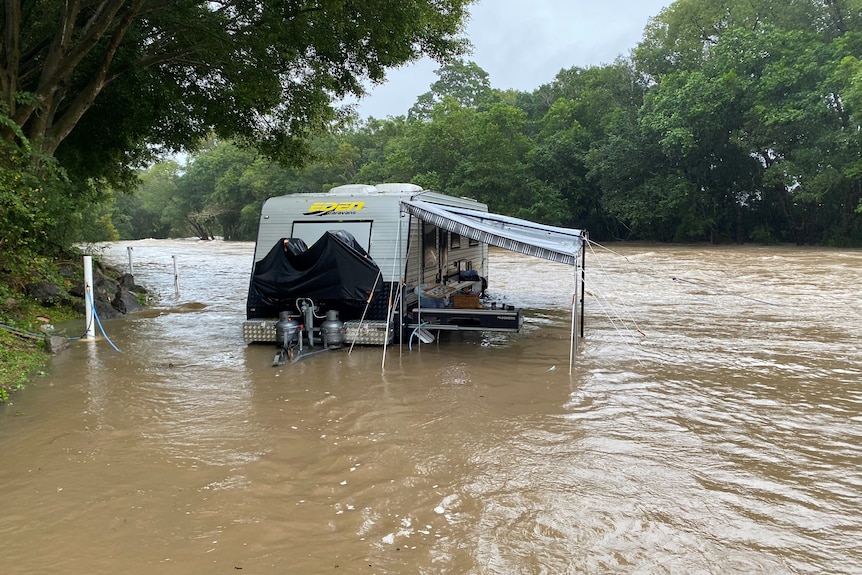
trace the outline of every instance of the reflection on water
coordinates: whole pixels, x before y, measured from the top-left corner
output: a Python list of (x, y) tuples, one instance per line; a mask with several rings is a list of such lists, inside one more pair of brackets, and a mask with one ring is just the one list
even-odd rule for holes
[[(240, 330), (253, 248), (249, 243), (144, 240), (107, 246), (104, 256), (122, 265), (132, 245), (136, 280), (159, 294), (151, 309), (104, 325), (119, 353), (103, 342), (81, 342), (54, 360), (51, 370), (0, 411), (0, 483), (5, 489), (0, 567), (4, 573), (308, 573), (858, 573), (862, 471), (862, 369), (860, 359), (862, 252), (814, 249), (625, 246), (588, 253), (586, 332), (572, 374), (568, 374), (572, 269), (502, 251), (492, 254), (491, 291), (528, 311), (522, 334), (452, 334), (419, 349), (391, 348), (367, 348), (327, 353), (273, 369), (274, 347), (243, 344)], [(177, 257), (181, 294), (175, 294), (172, 255)]]

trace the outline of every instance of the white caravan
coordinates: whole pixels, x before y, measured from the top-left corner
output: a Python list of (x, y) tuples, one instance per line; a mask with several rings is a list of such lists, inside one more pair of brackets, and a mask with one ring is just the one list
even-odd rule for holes
[(454, 197), (426, 190), (412, 184), (392, 183), (376, 185), (343, 185), (324, 193), (295, 194), (269, 198), (262, 207), (243, 332), (247, 342), (277, 342), (286, 348), (319, 347), (326, 348), (349, 344), (386, 344), (397, 336), (431, 337), (429, 332), (447, 330), (518, 331), (523, 323), (520, 309), (493, 306), (482, 299), (487, 286), (488, 244), (579, 266), (585, 234), (580, 230), (555, 228), (488, 213), (486, 205), (471, 199)]

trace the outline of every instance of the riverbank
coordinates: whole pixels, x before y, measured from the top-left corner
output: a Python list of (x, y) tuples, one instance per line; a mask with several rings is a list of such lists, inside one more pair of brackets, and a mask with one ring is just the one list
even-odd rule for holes
[[(83, 279), (83, 266), (79, 263), (64, 262), (58, 266), (58, 274), (53, 280), (29, 283), (22, 286), (12, 286), (0, 278), (0, 352), (0, 403), (8, 402), (13, 393), (24, 388), (28, 382), (42, 373), (52, 354), (62, 351), (70, 339), (77, 339), (81, 334), (71, 337), (53, 335), (53, 325), (83, 318), (85, 311)], [(134, 283), (134, 278), (120, 269), (103, 265), (95, 260), (94, 265), (93, 307), (99, 319), (112, 319), (143, 308), (148, 292)]]
[(0, 332), (0, 403), (7, 402), (12, 393), (24, 388), (26, 384), (41, 373), (48, 361), (49, 355), (46, 350), (45, 337), (40, 335), (27, 335), (4, 328)]

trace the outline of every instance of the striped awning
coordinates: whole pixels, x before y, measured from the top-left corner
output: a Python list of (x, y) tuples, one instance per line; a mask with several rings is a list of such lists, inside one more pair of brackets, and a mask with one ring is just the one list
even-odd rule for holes
[(402, 211), (443, 229), (477, 241), (524, 254), (570, 265), (576, 265), (585, 237), (583, 230), (547, 226), (528, 221), (501, 215), (416, 200), (401, 201)]

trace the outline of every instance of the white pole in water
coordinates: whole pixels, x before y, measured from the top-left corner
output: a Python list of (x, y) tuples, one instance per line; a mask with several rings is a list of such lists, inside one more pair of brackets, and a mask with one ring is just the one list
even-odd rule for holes
[(578, 310), (578, 301), (581, 299), (582, 291), (579, 280), (580, 264), (580, 259), (578, 259), (575, 268), (574, 289), (575, 298), (573, 301), (573, 306), (572, 310), (575, 318), (575, 325), (574, 337), (575, 347), (574, 345), (575, 355), (577, 355), (579, 349), (580, 329), (580, 324)]
[(572, 375), (574, 361), (574, 357), (577, 353), (578, 347), (578, 314), (577, 310), (578, 292), (578, 272), (580, 261), (576, 254), (574, 270), (574, 292), (572, 298), (571, 310), (572, 318), (570, 348), (569, 375)]
[[(394, 317), (397, 307), (398, 297), (401, 292), (401, 288), (400, 275), (399, 278), (399, 288), (395, 300), (396, 305), (393, 305), (393, 296), (394, 282), (390, 281), (390, 287), (386, 321), (387, 321), (384, 338), (383, 355), (381, 362), (381, 371), (385, 370), (385, 363), (388, 340), (389, 340), (389, 330), (390, 320)], [(396, 236), (396, 258), (393, 259), (393, 265), (390, 279), (396, 278), (401, 252), (401, 235), (402, 225), (401, 220), (403, 216), (399, 212), (398, 230)], [(403, 324), (403, 316), (399, 315), (399, 321)], [(402, 331), (399, 327), (399, 340), (402, 335)]]
[(174, 281), (176, 297), (179, 298), (180, 296), (179, 278), (178, 273), (176, 256), (172, 256), (173, 261), (174, 277)]
[(573, 295), (572, 301), (573, 301), (571, 308), (572, 315), (570, 341), (569, 375), (571, 375), (573, 370), (574, 356), (575, 351), (576, 325), (576, 307), (574, 302), (576, 301), (576, 295)]
[(94, 304), (93, 289), (93, 280), (92, 257), (88, 255), (83, 256), (84, 272), (85, 308), (85, 320), (86, 326), (84, 339), (95, 339), (95, 321), (93, 305)]
[(129, 266), (129, 273), (130, 275), (134, 275), (133, 268), (132, 257), (132, 253), (133, 249), (131, 246), (127, 246), (127, 250)]

